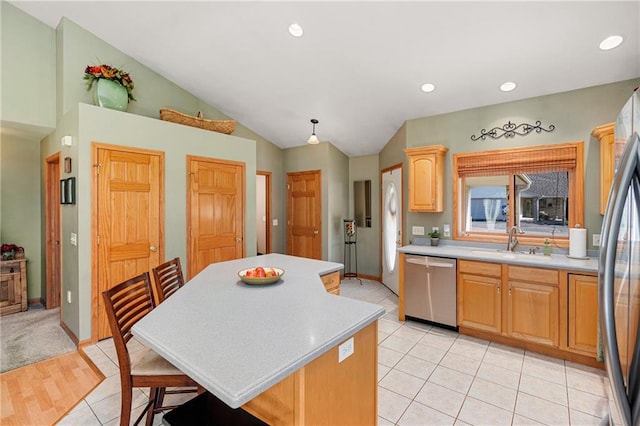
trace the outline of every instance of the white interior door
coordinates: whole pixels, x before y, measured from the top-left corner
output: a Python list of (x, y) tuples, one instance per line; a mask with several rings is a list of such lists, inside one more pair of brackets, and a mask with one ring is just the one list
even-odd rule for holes
[(397, 295), (399, 290), (398, 277), (398, 254), (396, 249), (402, 245), (402, 220), (403, 216), (402, 195), (402, 168), (398, 167), (382, 173), (382, 210), (381, 214), (382, 222), (382, 282)]

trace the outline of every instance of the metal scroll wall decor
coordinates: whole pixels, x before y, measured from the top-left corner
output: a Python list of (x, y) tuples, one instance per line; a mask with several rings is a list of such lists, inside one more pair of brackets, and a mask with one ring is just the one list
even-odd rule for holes
[(515, 137), (515, 135), (525, 136), (535, 130), (538, 134), (542, 132), (540, 131), (551, 132), (556, 128), (553, 124), (549, 125), (547, 130), (542, 127), (541, 121), (536, 121), (534, 125), (526, 123), (516, 124), (510, 121), (501, 127), (495, 127), (488, 131), (482, 128), (480, 136), (471, 135), (471, 140), (476, 141), (481, 139), (485, 140), (487, 136), (497, 140), (502, 137), (509, 138)]

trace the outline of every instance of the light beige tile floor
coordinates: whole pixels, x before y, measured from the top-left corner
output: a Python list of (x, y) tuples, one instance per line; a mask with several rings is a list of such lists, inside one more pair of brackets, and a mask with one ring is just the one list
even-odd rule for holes
[[(402, 322), (397, 321), (397, 297), (383, 285), (374, 281), (349, 279), (342, 281), (341, 290), (343, 296), (380, 304), (388, 311), (379, 322), (378, 409), (379, 425), (572, 425), (577, 426), (598, 425), (607, 408), (605, 389), (606, 377), (603, 371), (466, 336), (447, 330), (412, 321)], [(112, 342), (108, 339), (84, 350), (108, 378), (58, 424), (65, 425), (117, 425), (119, 420), (120, 394), (117, 360)], [(141, 411), (149, 394), (145, 390), (136, 392), (134, 399), (134, 417)], [(140, 344), (133, 341), (130, 351), (140, 350)], [(154, 421), (155, 426), (163, 423), (159, 414)], [(190, 396), (178, 396), (186, 400)]]

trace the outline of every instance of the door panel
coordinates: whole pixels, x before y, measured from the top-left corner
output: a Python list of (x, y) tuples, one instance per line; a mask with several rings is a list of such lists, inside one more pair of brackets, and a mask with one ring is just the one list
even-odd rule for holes
[(287, 254), (306, 258), (321, 259), (322, 255), (321, 210), (322, 203), (321, 192), (321, 171), (314, 171), (291, 173), (287, 173)]
[(152, 151), (115, 148), (97, 147), (97, 202), (98, 288), (97, 294), (98, 318), (98, 339), (103, 339), (111, 336), (101, 293), (134, 276), (147, 271), (156, 266), (164, 259), (163, 248), (164, 223), (163, 212), (163, 176), (164, 154)]
[(188, 276), (191, 278), (211, 263), (242, 258), (245, 252), (244, 245), (244, 185), (245, 164), (204, 158), (188, 157), (188, 225)]
[(397, 295), (399, 292), (398, 259), (397, 247), (402, 245), (403, 210), (402, 193), (402, 167), (401, 165), (389, 170), (383, 171), (381, 178), (382, 182), (381, 187), (382, 195), (381, 193), (382, 210), (381, 214), (382, 222), (382, 282)]

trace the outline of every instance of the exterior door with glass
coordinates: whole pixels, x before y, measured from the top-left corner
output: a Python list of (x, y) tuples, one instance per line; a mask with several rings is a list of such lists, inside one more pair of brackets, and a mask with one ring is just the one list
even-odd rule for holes
[(403, 240), (402, 233), (403, 225), (402, 178), (403, 169), (401, 164), (382, 171), (381, 180), (381, 190), (382, 210), (381, 214), (382, 222), (382, 282), (397, 295), (399, 291), (398, 262), (398, 257), (397, 248), (403, 245)]

